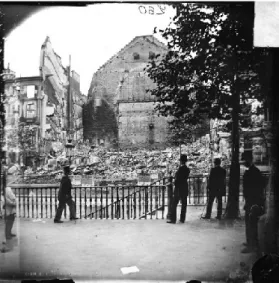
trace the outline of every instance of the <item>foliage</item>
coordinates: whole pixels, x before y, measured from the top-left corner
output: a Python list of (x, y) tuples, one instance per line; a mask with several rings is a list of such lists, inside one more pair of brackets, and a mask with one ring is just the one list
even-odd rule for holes
[(168, 135), (169, 141), (172, 145), (176, 145), (186, 144), (192, 142), (193, 142), (193, 135), (194, 127), (192, 126), (188, 126), (183, 123), (180, 121), (172, 120), (174, 121), (169, 122)]
[(198, 125), (206, 118), (231, 121), (232, 153), (231, 159), (228, 203), (226, 212), (227, 218), (236, 218), (238, 214), (238, 205), (240, 177), (239, 156), (239, 127), (242, 123), (247, 126), (250, 120), (246, 118), (250, 111), (246, 104), (252, 99), (264, 101), (264, 95), (267, 90), (268, 81), (265, 73), (266, 51), (262, 49), (254, 49), (252, 44), (253, 24), (253, 3), (189, 3), (185, 4), (174, 4), (177, 10), (177, 14), (168, 28), (161, 32), (162, 36), (168, 41), (169, 52), (159, 61), (157, 56), (146, 68), (148, 75), (157, 85), (154, 89), (149, 90), (157, 99), (156, 111), (165, 116), (173, 116), (185, 124)]
[[(249, 102), (249, 101), (244, 105), (240, 105), (240, 111), (239, 115), (240, 119), (239, 124), (241, 129), (250, 129), (260, 127), (263, 125), (264, 116), (262, 107), (260, 106), (253, 107), (252, 102), (253, 101)], [(223, 120), (223, 125), (218, 129), (225, 132), (231, 132), (232, 130), (232, 119), (228, 119), (230, 120)]]
[(177, 9), (177, 15), (173, 18), (173, 22), (167, 29), (161, 32), (162, 36), (168, 41), (169, 52), (161, 60), (153, 59), (146, 69), (149, 77), (157, 84), (156, 88), (149, 90), (157, 99), (158, 104), (155, 109), (165, 116), (173, 116), (186, 124), (198, 125), (205, 117), (230, 120), (234, 101), (234, 88), (237, 88), (241, 103), (245, 105), (251, 97), (263, 101), (263, 86), (260, 82), (263, 76), (264, 50), (252, 48), (252, 38), (247, 35), (247, 29), (251, 33), (245, 12), (247, 12), (246, 5), (228, 4), (204, 4), (188, 3), (186, 4), (173, 4)]
[(27, 125), (24, 123), (19, 123), (18, 127), (16, 127), (10, 130), (8, 130), (6, 134), (7, 144), (8, 149), (11, 148), (15, 148), (18, 146), (20, 151), (24, 151), (23, 152), (31, 150), (35, 148), (35, 135), (36, 129), (35, 127), (31, 125)]

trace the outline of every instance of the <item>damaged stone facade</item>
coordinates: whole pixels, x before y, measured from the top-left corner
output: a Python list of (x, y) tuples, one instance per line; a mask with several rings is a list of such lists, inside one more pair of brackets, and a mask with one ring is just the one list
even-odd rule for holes
[(70, 108), (72, 112), (71, 115), (71, 129), (73, 129), (73, 140), (82, 142), (83, 140), (83, 106), (87, 99), (87, 97), (86, 96), (81, 94), (80, 87), (80, 78), (79, 74), (72, 70), (71, 75), (70, 81), (71, 85), (70, 88), (71, 96), (71, 100), (72, 104)]
[(48, 95), (48, 101), (54, 105), (54, 112), (52, 116), (48, 117), (48, 122), (51, 126), (48, 134), (55, 140), (63, 141), (66, 137), (67, 121), (67, 102), (68, 78), (67, 69), (63, 67), (60, 57), (55, 53), (53, 49), (49, 38), (47, 37), (44, 43), (41, 48), (40, 61), (40, 73), (43, 79), (45, 91)]
[(133, 103), (123, 102), (119, 102), (119, 139), (121, 148), (128, 147), (142, 147), (150, 149), (164, 148), (166, 146), (168, 139), (168, 125), (165, 118), (159, 117), (154, 111), (154, 102), (139, 102)]
[[(47, 115), (52, 112), (52, 107), (48, 103), (47, 95), (44, 94), (42, 78), (40, 76), (28, 77), (16, 77), (15, 72), (11, 71), (9, 67), (5, 70), (6, 74), (4, 78), (5, 84), (5, 90), (6, 100), (5, 104), (6, 118), (5, 134), (7, 143), (7, 164), (14, 163), (23, 164), (30, 163), (34, 155), (41, 152), (41, 140), (46, 137), (46, 133), (50, 126), (47, 122)], [(17, 132), (19, 127), (19, 123), (32, 130), (33, 135), (32, 138), (32, 147), (25, 149), (25, 152), (21, 152)]]
[(111, 147), (117, 147), (117, 134), (118, 136), (117, 130), (118, 126), (117, 125), (117, 119), (116, 114), (113, 107), (104, 99), (96, 100), (90, 99), (84, 106), (83, 112), (84, 130), (84, 139), (89, 141), (93, 145), (103, 145)]
[[(43, 80), (45, 91), (48, 96), (48, 102), (55, 106), (53, 115), (48, 117), (48, 122), (51, 126), (49, 133), (53, 138), (53, 140), (59, 141), (64, 143), (66, 139), (81, 140), (83, 137), (82, 112), (82, 106), (86, 100), (85, 96), (80, 93), (80, 79), (79, 74), (74, 71), (70, 71), (70, 67), (64, 67), (61, 62), (61, 58), (53, 49), (49, 37), (47, 37), (41, 48), (40, 61), (40, 73)], [(68, 136), (70, 132), (72, 136)]]
[[(68, 139), (81, 142), (83, 141), (83, 132), (82, 109), (83, 105), (86, 101), (86, 96), (82, 95), (80, 91), (80, 76), (74, 71), (70, 72), (69, 67), (64, 68), (62, 64), (61, 59), (54, 51), (49, 40), (48, 36), (41, 48), (40, 60), (40, 64), (39, 68), (40, 72), (40, 76), (24, 77), (16, 77), (15, 72), (11, 71), (9, 67), (4, 72), (5, 89), (6, 101), (5, 105), (6, 115), (6, 134), (18, 128), (19, 123), (23, 123), (27, 127), (32, 129), (34, 133), (34, 147), (23, 154), (18, 146), (13, 146), (6, 149), (8, 153), (8, 163), (23, 163), (28, 166), (31, 166), (27, 159), (32, 159), (32, 156), (46, 156), (55, 148), (54, 144), (60, 143), (63, 146)], [(18, 135), (14, 134), (15, 138)]]
[[(146, 90), (155, 86), (144, 71), (144, 70), (151, 58), (158, 54), (163, 55), (167, 52), (167, 47), (153, 36), (149, 35), (147, 36), (137, 36), (98, 70), (93, 76), (88, 95), (88, 101), (84, 108), (84, 138), (94, 144), (98, 145), (103, 143), (107, 147), (113, 146), (117, 144), (120, 148), (154, 148), (165, 147), (167, 143), (167, 134), (168, 126), (167, 119), (154, 112), (155, 100)], [(108, 114), (104, 117), (99, 114), (101, 107), (105, 108)]]

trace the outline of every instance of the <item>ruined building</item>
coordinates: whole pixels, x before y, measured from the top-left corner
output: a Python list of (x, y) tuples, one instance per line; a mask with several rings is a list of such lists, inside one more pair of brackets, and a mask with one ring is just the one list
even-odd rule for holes
[[(16, 77), (15, 72), (11, 71), (9, 67), (5, 71), (5, 75), (4, 77), (6, 102), (5, 100), (6, 121), (5, 130), (7, 158), (8, 164), (13, 163), (23, 163), (29, 165), (31, 164), (32, 159), (40, 153), (40, 140), (46, 137), (46, 131), (51, 127), (47, 123), (47, 115), (52, 113), (52, 105), (47, 102), (47, 97), (43, 92), (43, 82), (41, 76), (23, 77)], [(20, 133), (19, 126), (20, 122), (26, 128), (28, 128), (28, 134), (31, 140), (30, 146), (22, 148), (23, 144), (19, 138)], [(23, 150), (24, 148), (24, 152), (20, 152)]]
[(86, 100), (84, 95), (81, 94), (80, 89), (80, 76), (74, 71), (70, 71), (70, 66), (64, 67), (61, 62), (61, 58), (53, 49), (49, 37), (47, 37), (41, 48), (40, 63), (40, 72), (44, 85), (44, 91), (48, 96), (48, 100), (54, 107), (54, 112), (52, 116), (48, 116), (47, 120), (51, 127), (48, 133), (55, 141), (65, 142), (66, 139), (81, 140), (83, 137), (82, 112), (82, 106)]
[[(61, 62), (61, 58), (56, 54), (52, 48), (49, 38), (47, 37), (41, 49), (40, 64), (39, 70), (41, 75), (29, 77), (16, 77), (15, 72), (11, 71), (9, 67), (4, 71), (5, 93), (6, 99), (5, 103), (6, 117), (5, 133), (6, 135), (6, 148), (8, 163), (19, 163), (31, 166), (36, 158), (43, 159), (55, 147), (54, 144), (58, 142), (63, 146), (70, 137), (69, 134), (72, 134), (71, 139), (78, 141), (83, 139), (82, 110), (82, 106), (86, 100), (84, 95), (80, 93), (80, 79), (78, 74), (74, 71), (70, 72), (69, 67), (65, 68)], [(23, 144), (19, 139), (19, 124), (24, 126), (24, 132), (32, 135), (32, 146), (23, 149)]]
[(163, 55), (167, 52), (167, 47), (153, 36), (149, 35), (136, 37), (102, 66), (98, 70), (93, 76), (88, 95), (88, 100), (84, 107), (84, 139), (89, 141), (95, 145), (103, 144), (105, 146), (119, 146), (120, 149), (127, 148), (154, 148), (163, 147), (167, 144), (168, 130), (168, 126), (167, 119), (154, 112), (155, 100), (146, 90), (155, 86), (144, 71), (144, 69), (150, 60), (158, 54)]

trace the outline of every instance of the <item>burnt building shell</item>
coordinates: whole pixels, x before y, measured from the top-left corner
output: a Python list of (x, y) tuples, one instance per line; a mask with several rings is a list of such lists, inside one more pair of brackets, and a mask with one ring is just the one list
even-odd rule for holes
[[(120, 148), (134, 147), (139, 148), (165, 147), (168, 141), (168, 119), (154, 112), (155, 104), (155, 98), (146, 90), (151, 89), (155, 86), (144, 70), (151, 58), (157, 55), (163, 55), (167, 53), (167, 47), (152, 35), (145, 36), (137, 36), (121, 50), (105, 63), (93, 76), (88, 95), (88, 101), (84, 108), (84, 138), (89, 140), (94, 144), (98, 144), (100, 140), (104, 141), (104, 145), (109, 147), (114, 145), (116, 139)], [(106, 117), (103, 115), (96, 115), (98, 107), (107, 107)]]

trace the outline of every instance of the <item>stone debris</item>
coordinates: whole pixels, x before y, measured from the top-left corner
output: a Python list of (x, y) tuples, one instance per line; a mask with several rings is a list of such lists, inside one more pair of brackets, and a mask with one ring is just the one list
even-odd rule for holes
[[(211, 167), (212, 159), (211, 151), (209, 147), (209, 138), (205, 136), (193, 143), (179, 147), (170, 147), (163, 150), (146, 150), (142, 149), (138, 150), (114, 151), (109, 151), (103, 147), (92, 149), (83, 145), (75, 149), (71, 167), (73, 175), (92, 175), (97, 178), (104, 179), (138, 179), (139, 176), (157, 176), (157, 179), (167, 175), (175, 173), (179, 166), (179, 158), (180, 154), (187, 154), (188, 158), (187, 164), (191, 170), (191, 175), (203, 175), (208, 173)], [(40, 167), (35, 170), (28, 168), (25, 172), (25, 182), (29, 183), (36, 182), (36, 178), (45, 179), (45, 183), (58, 183), (63, 173), (62, 168), (63, 162), (61, 162), (65, 156), (65, 152), (59, 152), (57, 156), (56, 160), (60, 160), (54, 170), (50, 170), (47, 166)], [(223, 166), (228, 166), (229, 160), (226, 155), (221, 156)]]

